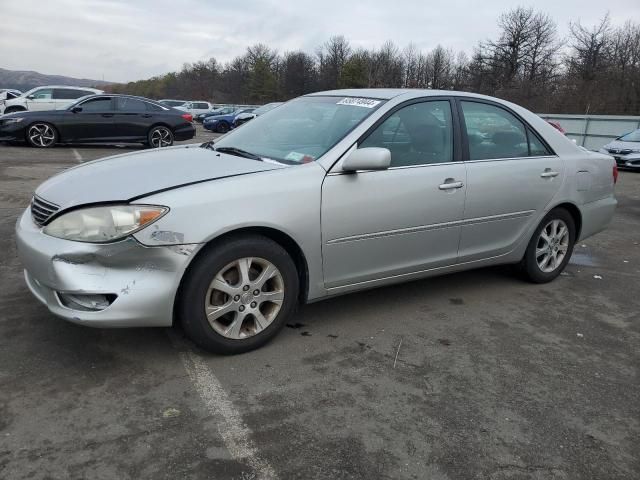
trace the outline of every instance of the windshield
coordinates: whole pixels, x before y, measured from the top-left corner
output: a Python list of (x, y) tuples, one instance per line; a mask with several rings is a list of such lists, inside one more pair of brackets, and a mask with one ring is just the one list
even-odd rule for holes
[(618, 138), (618, 140), (632, 142), (640, 142), (640, 129), (639, 129), (632, 132), (626, 134)]
[(86, 95), (79, 98), (74, 102), (67, 107), (67, 110), (71, 110), (79, 104), (88, 98), (92, 96), (94, 96), (94, 94), (88, 94), (90, 95)]
[(215, 148), (231, 148), (288, 164), (307, 163), (318, 159), (373, 112), (383, 104), (382, 100), (362, 98), (318, 96), (307, 96), (293, 100), (260, 116), (228, 134), (215, 143)]

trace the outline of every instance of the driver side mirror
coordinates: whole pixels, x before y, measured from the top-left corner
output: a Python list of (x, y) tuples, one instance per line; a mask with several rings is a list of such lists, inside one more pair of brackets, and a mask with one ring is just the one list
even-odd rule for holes
[(78, 113), (83, 111), (82, 107), (78, 106), (74, 107), (70, 110), (74, 113)]
[(391, 153), (387, 148), (371, 147), (367, 147), (354, 150), (348, 156), (342, 163), (342, 171), (349, 172), (355, 172), (361, 170), (384, 170), (389, 168), (391, 161)]
[(36, 98), (35, 95), (31, 94), (33, 95), (29, 95), (28, 94), (27, 99), (32, 100), (34, 100)]

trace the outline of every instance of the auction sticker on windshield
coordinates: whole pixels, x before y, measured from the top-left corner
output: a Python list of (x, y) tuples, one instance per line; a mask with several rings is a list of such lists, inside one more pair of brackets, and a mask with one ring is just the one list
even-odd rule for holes
[(367, 98), (359, 98), (347, 97), (336, 103), (339, 105), (346, 105), (362, 107), (367, 108), (373, 108), (382, 102), (379, 100), (375, 100)]

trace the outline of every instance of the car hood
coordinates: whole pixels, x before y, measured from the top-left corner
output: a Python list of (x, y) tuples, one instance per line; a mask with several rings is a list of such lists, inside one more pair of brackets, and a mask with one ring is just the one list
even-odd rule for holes
[(219, 153), (195, 144), (125, 154), (94, 161), (69, 169), (49, 179), (37, 188), (36, 195), (64, 209), (80, 205), (96, 203), (130, 201), (150, 194), (196, 183), (281, 168), (286, 166)]
[(635, 150), (640, 149), (640, 142), (634, 142), (615, 140), (601, 147), (605, 149), (630, 150)]
[(1, 116), (3, 119), (10, 118), (22, 117), (27, 118), (34, 118), (46, 116), (57, 115), (62, 115), (69, 112), (66, 110), (45, 110), (43, 111), (25, 111), (15, 112), (7, 114)]

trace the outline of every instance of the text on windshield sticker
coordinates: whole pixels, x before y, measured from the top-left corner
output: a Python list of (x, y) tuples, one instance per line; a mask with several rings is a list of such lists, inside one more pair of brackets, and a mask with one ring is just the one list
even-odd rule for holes
[(345, 105), (361, 107), (368, 108), (373, 108), (378, 105), (381, 101), (365, 98), (357, 98), (347, 97), (336, 103), (339, 105)]

